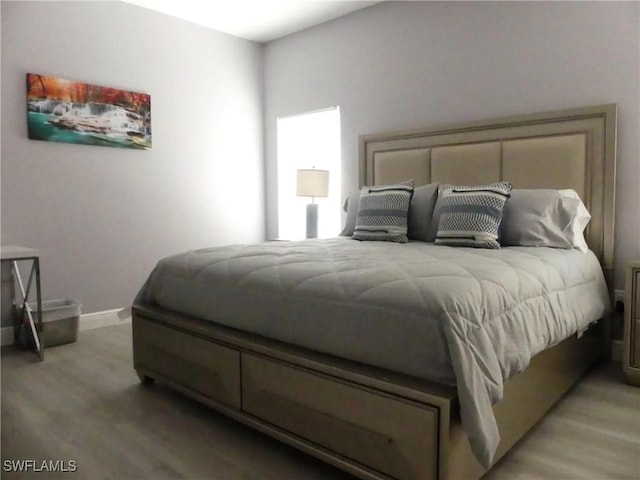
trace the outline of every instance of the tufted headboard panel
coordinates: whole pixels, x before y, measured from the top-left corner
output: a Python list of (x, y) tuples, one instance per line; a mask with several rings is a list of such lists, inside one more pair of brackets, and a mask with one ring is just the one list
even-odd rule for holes
[(360, 185), (389, 184), (415, 177), (417, 186), (433, 182), (471, 185), (506, 180), (512, 183), (514, 188), (534, 188), (575, 189), (591, 213), (592, 219), (585, 233), (585, 238), (602, 263), (608, 282), (613, 279), (616, 138), (617, 109), (615, 103), (574, 109), (532, 114), (415, 131), (360, 135)]

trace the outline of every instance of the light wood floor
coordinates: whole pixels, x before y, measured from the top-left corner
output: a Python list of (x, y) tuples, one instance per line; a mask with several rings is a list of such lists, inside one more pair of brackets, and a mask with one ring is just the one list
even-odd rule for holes
[[(141, 386), (132, 367), (130, 324), (81, 332), (77, 343), (48, 349), (45, 362), (39, 363), (35, 354), (12, 347), (3, 347), (1, 361), (1, 450), (3, 479), (29, 478), (128, 479), (275, 479), (279, 480), (316, 479), (353, 480), (350, 476), (227, 418), (187, 398), (159, 385)], [(625, 385), (617, 365), (596, 368), (508, 455), (485, 478), (490, 480), (517, 479), (640, 479), (640, 389)], [(19, 473), (6, 471), (7, 460), (30, 460), (41, 466), (42, 460), (76, 461), (77, 471), (73, 473)]]

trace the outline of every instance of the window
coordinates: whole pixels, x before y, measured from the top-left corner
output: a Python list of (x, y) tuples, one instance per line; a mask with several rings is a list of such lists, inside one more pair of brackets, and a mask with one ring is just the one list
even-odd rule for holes
[(341, 229), (341, 200), (340, 112), (338, 106), (333, 108), (298, 115), (278, 118), (277, 125), (278, 237), (285, 239), (303, 239), (306, 235), (306, 205), (311, 202), (312, 198), (296, 196), (296, 187), (297, 169), (314, 169), (329, 170), (329, 197), (313, 199), (318, 205), (318, 238), (336, 237)]

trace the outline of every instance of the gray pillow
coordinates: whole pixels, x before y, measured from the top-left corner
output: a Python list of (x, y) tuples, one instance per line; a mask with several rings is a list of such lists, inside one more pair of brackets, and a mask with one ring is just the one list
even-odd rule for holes
[(591, 217), (577, 193), (573, 190), (531, 189), (516, 189), (511, 192), (511, 197), (505, 205), (500, 232), (500, 243), (505, 246), (551, 247), (568, 249), (575, 248), (585, 252), (588, 248), (583, 233)]
[(437, 197), (438, 187), (438, 183), (433, 183), (414, 188), (413, 196), (410, 203), (408, 217), (408, 238), (411, 240), (428, 241), (431, 221)]
[(354, 232), (356, 223), (358, 209), (359, 207), (360, 195), (361, 191), (357, 191), (350, 193), (345, 202), (344, 209), (347, 213), (347, 216), (343, 230), (338, 234), (341, 236), (352, 236)]

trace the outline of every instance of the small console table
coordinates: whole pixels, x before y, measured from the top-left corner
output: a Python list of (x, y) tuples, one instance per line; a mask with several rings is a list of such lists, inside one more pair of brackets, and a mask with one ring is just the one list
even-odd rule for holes
[[(42, 315), (42, 302), (40, 278), (39, 251), (34, 249), (20, 246), (1, 246), (1, 262), (11, 262), (13, 272), (17, 280), (22, 299), (21, 315), (16, 320), (14, 327), (14, 338), (17, 343), (20, 328), (29, 328), (35, 344), (35, 351), (39, 354), (40, 360), (44, 360), (44, 345), (42, 341), (43, 324)], [(31, 291), (31, 287), (35, 283), (37, 302), (37, 326), (34, 321), (33, 314), (28, 302)], [(18, 266), (21, 261), (31, 261), (31, 268), (27, 282), (26, 287), (22, 280)]]

